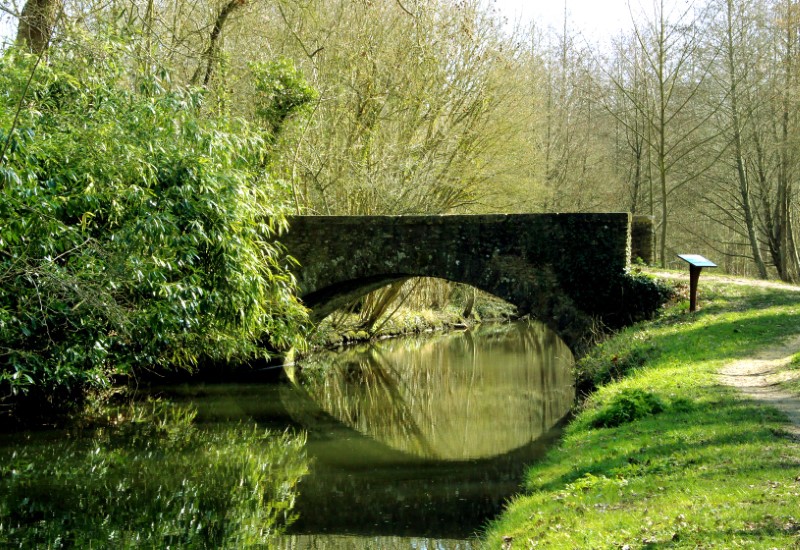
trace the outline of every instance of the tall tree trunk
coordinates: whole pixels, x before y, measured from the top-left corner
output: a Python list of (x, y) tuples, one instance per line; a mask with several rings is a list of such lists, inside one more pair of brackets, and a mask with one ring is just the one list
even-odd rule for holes
[(748, 238), (753, 257), (760, 279), (767, 279), (767, 272), (755, 230), (755, 225), (750, 196), (749, 184), (744, 166), (744, 161), (741, 149), (741, 136), (737, 130), (735, 139), (736, 157), (736, 163), (739, 182), (739, 187)]
[(667, 200), (668, 196), (666, 179), (666, 171), (664, 165), (664, 160), (662, 156), (659, 163), (660, 192), (661, 196), (661, 236), (659, 246), (659, 250), (660, 264), (662, 268), (666, 268), (666, 247), (668, 231), (667, 230), (668, 209)]
[(17, 33), (16, 41), (19, 46), (26, 48), (31, 52), (38, 55), (44, 52), (47, 48), (61, 8), (61, 0), (28, 0), (23, 8), (20, 18)]
[(664, 76), (666, 58), (664, 30), (663, 2), (660, 13), (661, 20), (659, 28), (658, 59), (657, 75), (659, 87), (658, 138), (658, 171), (661, 199), (661, 231), (660, 250), (659, 254), (661, 267), (666, 269), (666, 247), (668, 231), (668, 200), (666, 154), (667, 99), (666, 84)]
[(791, 234), (792, 230), (792, 161), (790, 121), (792, 113), (792, 94), (794, 79), (795, 34), (797, 30), (794, 19), (794, 7), (792, 2), (787, 2), (785, 47), (783, 63), (784, 76), (781, 119), (780, 150), (779, 156), (777, 209), (775, 221), (778, 225), (778, 244), (782, 267), (780, 275), (782, 280), (790, 282), (795, 279), (796, 262), (792, 261), (797, 257), (797, 251)]
[[(632, 214), (639, 214), (639, 208), (642, 180), (642, 157), (641, 142), (639, 141), (636, 145), (634, 152), (634, 157), (635, 161), (631, 195), (631, 204), (630, 209)], [(638, 136), (635, 139), (639, 140)]]
[(728, 74), (730, 79), (729, 91), (734, 151), (741, 203), (745, 219), (745, 225), (752, 254), (760, 279), (767, 279), (767, 273), (756, 234), (749, 185), (745, 168), (743, 150), (739, 108), (738, 87), (738, 72), (734, 57), (733, 28), (733, 0), (727, 0), (727, 18), (726, 37)]
[(766, 235), (767, 245), (771, 260), (777, 271), (779, 278), (783, 279), (785, 275), (784, 262), (780, 255), (779, 238), (779, 223), (775, 218), (777, 214), (777, 206), (773, 207), (770, 199), (772, 192), (767, 173), (767, 161), (765, 148), (762, 142), (762, 138), (757, 131), (753, 131), (752, 139), (755, 149), (755, 156), (754, 160), (756, 171), (758, 187), (758, 200), (762, 221), (762, 232)]

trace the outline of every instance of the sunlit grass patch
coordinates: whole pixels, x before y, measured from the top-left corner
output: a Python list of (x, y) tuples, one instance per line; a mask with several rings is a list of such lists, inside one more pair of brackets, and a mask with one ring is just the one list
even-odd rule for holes
[[(785, 418), (774, 409), (747, 401), (730, 388), (721, 385), (715, 373), (724, 365), (800, 332), (800, 296), (797, 292), (713, 283), (702, 286), (701, 310), (693, 314), (674, 306), (657, 320), (622, 332), (582, 361), (603, 384), (583, 403), (579, 414), (567, 429), (561, 446), (528, 471), (523, 494), (513, 501), (504, 515), (490, 526), (485, 538), (489, 547), (500, 547), (503, 536), (511, 538), (511, 548), (650, 548), (663, 547), (708, 548), (769, 547), (788, 548), (800, 544), (800, 446), (785, 435)], [(622, 422), (597, 422), (604, 414), (632, 401), (644, 409)]]

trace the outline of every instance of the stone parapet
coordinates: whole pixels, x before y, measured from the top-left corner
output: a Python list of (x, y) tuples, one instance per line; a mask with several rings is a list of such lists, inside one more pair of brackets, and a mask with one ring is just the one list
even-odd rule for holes
[(631, 233), (631, 261), (635, 262), (640, 261), (646, 265), (653, 265), (655, 260), (655, 224), (653, 216), (637, 215), (632, 216)]
[(632, 298), (625, 280), (630, 257), (631, 217), (626, 213), (560, 214), (539, 214), (415, 216), (298, 216), (289, 218), (290, 230), (279, 239), (299, 264), (295, 271), (302, 300), (311, 309), (313, 318), (319, 319), (366, 293), (392, 282), (415, 276), (435, 277), (468, 284), (500, 297), (517, 306), (521, 313), (530, 313), (549, 325), (570, 344), (575, 342), (598, 317), (605, 325), (617, 326), (626, 323), (625, 303)]

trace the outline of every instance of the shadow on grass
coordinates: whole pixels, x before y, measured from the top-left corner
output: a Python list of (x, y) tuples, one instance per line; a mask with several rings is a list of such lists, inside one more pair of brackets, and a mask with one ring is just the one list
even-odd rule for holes
[(712, 325), (703, 323), (691, 328), (682, 328), (680, 335), (666, 334), (649, 337), (648, 342), (664, 354), (681, 361), (707, 361), (735, 359), (752, 352), (759, 347), (776, 342), (800, 331), (800, 310), (791, 312), (756, 315), (732, 320), (715, 320)]
[[(773, 518), (768, 523), (754, 524), (744, 529), (723, 529), (713, 530), (703, 529), (703, 545), (697, 547), (714, 548), (726, 548), (734, 539), (738, 542), (737, 547), (751, 546), (760, 543), (767, 543), (769, 548), (774, 548), (774, 536), (796, 536), (800, 531), (800, 524), (791, 518)], [(645, 550), (652, 550), (664, 548), (679, 548), (687, 546), (678, 535), (674, 540), (644, 543), (641, 547)], [(797, 548), (796, 544), (791, 548)]]
[[(570, 449), (571, 461), (575, 466), (570, 471), (541, 484), (533, 482), (534, 476), (529, 477), (526, 489), (530, 491), (557, 491), (587, 475), (611, 478), (661, 474), (674, 477), (684, 472), (692, 476), (705, 461), (712, 465), (721, 448), (744, 445), (767, 446), (773, 443), (780, 424), (785, 418), (778, 412), (728, 397), (718, 401), (697, 403), (691, 412), (665, 412), (618, 427), (596, 429), (589, 432), (579, 448), (587, 450), (578, 458), (574, 457), (575, 449)], [(748, 468), (754, 471), (781, 469), (785, 466), (779, 457), (771, 457), (769, 461), (753, 464)], [(545, 470), (549, 465), (563, 463), (568, 459), (559, 450), (539, 467)], [(735, 471), (740, 475), (744, 470), (738, 464)], [(722, 472), (716, 465), (715, 475)], [(634, 448), (630, 448), (633, 443), (638, 445)]]

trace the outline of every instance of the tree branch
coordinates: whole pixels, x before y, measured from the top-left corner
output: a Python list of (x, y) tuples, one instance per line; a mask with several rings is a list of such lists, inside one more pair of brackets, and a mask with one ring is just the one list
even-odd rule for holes
[[(219, 39), (226, 21), (233, 11), (245, 5), (248, 0), (229, 0), (219, 13), (216, 19), (210, 35), (210, 43), (203, 56), (206, 65), (203, 80), (203, 87), (206, 89), (213, 73), (214, 65)], [(201, 62), (191, 79), (191, 84), (197, 84), (201, 74), (203, 62)]]

